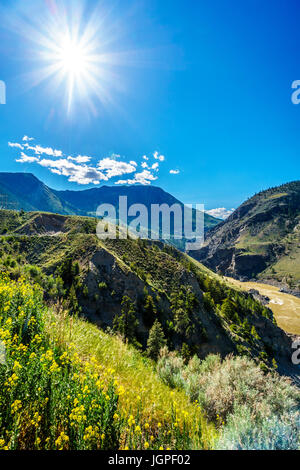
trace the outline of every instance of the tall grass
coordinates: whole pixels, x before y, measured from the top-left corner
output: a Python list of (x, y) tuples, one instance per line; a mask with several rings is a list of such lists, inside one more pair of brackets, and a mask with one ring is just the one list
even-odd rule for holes
[(117, 414), (118, 398), (111, 375), (104, 376), (100, 366), (93, 361), (82, 362), (72, 347), (64, 348), (54, 342), (50, 342), (45, 333), (43, 319), (46, 312), (42, 302), (42, 292), (37, 286), (33, 287), (23, 281), (13, 282), (3, 276), (0, 280), (0, 336), (5, 354), (0, 367), (0, 448), (6, 450), (27, 449), (117, 449), (119, 444), (121, 421)]
[(80, 357), (84, 359), (91, 356), (107, 370), (112, 368), (114, 376), (119, 388), (122, 392), (119, 397), (120, 404), (127, 420), (132, 416), (137, 416), (142, 428), (146, 427), (149, 431), (150, 437), (157, 436), (165, 433), (170, 447), (173, 435), (177, 444), (171, 448), (182, 449), (208, 449), (212, 447), (217, 435), (214, 424), (209, 424), (203, 414), (199, 405), (190, 402), (183, 391), (172, 389), (161, 381), (157, 374), (155, 364), (131, 346), (124, 344), (118, 336), (106, 334), (95, 326), (81, 319), (68, 316), (66, 313), (53, 312), (51, 316), (47, 315), (47, 330), (50, 336), (62, 345), (73, 345)]
[(189, 403), (183, 392), (174, 392), (161, 382), (156, 375), (151, 362), (132, 349), (122, 343), (120, 339), (105, 334), (96, 327), (64, 313), (50, 313), (43, 304), (41, 289), (22, 280), (12, 281), (3, 275), (0, 279), (0, 340), (4, 353), (0, 358), (0, 449), (111, 449), (177, 449), (210, 448), (216, 435), (215, 428), (207, 423), (198, 407)]

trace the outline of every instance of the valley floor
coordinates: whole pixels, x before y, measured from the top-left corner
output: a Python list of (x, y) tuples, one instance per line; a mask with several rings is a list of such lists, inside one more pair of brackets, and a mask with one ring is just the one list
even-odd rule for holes
[(229, 283), (246, 291), (253, 289), (257, 290), (261, 295), (266, 296), (270, 299), (268, 306), (273, 312), (277, 321), (279, 327), (288, 333), (296, 335), (300, 335), (300, 299), (292, 295), (280, 292), (278, 287), (272, 286), (267, 284), (252, 282), (241, 282), (232, 278), (226, 278)]

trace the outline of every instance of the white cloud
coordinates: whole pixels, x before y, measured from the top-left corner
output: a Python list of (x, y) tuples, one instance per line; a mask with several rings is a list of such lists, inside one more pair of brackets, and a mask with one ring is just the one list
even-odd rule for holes
[(170, 170), (170, 174), (177, 175), (181, 172), (178, 170)]
[(134, 176), (134, 179), (122, 180), (120, 180), (115, 183), (117, 185), (126, 185), (124, 184), (132, 185), (137, 184), (146, 185), (150, 185), (152, 180), (153, 181), (157, 180), (157, 176), (156, 178), (150, 171), (146, 170), (140, 173), (136, 173)]
[(22, 150), (24, 149), (23, 145), (22, 145), (18, 143), (16, 143), (8, 142), (8, 146), (14, 148), (18, 148)]
[(156, 151), (153, 155), (155, 159), (161, 161), (162, 163), (165, 159), (165, 156), (158, 154), (160, 153)]
[(218, 208), (207, 211), (205, 212), (208, 214), (214, 217), (219, 218), (224, 220), (228, 218), (234, 211), (235, 210), (234, 208), (230, 209), (227, 209), (223, 207), (224, 208)]
[(109, 179), (116, 176), (120, 176), (126, 174), (135, 173), (136, 169), (135, 165), (122, 161), (117, 161), (110, 158), (103, 158), (105, 159), (99, 161), (97, 166), (100, 170), (104, 171), (107, 178)]
[(49, 169), (53, 173), (60, 175), (66, 176), (70, 182), (75, 182), (79, 184), (98, 184), (100, 180), (105, 180), (109, 179), (100, 171), (95, 168), (85, 165), (78, 165), (74, 163), (67, 159), (51, 160), (44, 159), (38, 161), (38, 164)]
[(35, 154), (39, 155), (46, 154), (47, 156), (58, 157), (62, 157), (63, 155), (62, 151), (61, 150), (57, 150), (50, 147), (47, 147), (45, 148), (39, 145), (33, 146), (28, 145), (30, 144), (24, 144), (28, 151), (29, 150), (33, 151)]
[(34, 157), (26, 155), (24, 152), (21, 152), (21, 154), (20, 158), (16, 160), (17, 162), (24, 163), (32, 163), (37, 162), (40, 160), (36, 157)]
[(154, 181), (158, 179), (157, 177), (153, 175), (150, 171), (146, 170), (143, 171), (143, 172), (135, 174), (135, 180), (140, 184), (150, 184), (151, 181)]
[(49, 169), (52, 173), (68, 177), (69, 181), (84, 185), (91, 184), (99, 184), (100, 181), (107, 181), (111, 178), (125, 174), (133, 173), (136, 171), (136, 167), (127, 162), (117, 161), (110, 158), (106, 158), (98, 162), (97, 168), (87, 165), (84, 163), (90, 157), (77, 156), (79, 157), (69, 157), (66, 159), (61, 159), (55, 160), (45, 159), (39, 160), (36, 158), (38, 164)]
[(121, 179), (114, 184), (127, 184), (131, 185), (135, 184), (148, 185), (153, 181), (159, 179), (155, 175), (159, 170), (160, 162), (164, 161), (165, 157), (156, 152), (153, 155), (157, 162), (148, 165), (149, 158), (144, 154), (141, 165), (144, 171), (137, 172), (138, 163), (133, 160), (128, 162), (121, 160), (120, 154), (112, 154), (110, 157), (99, 160), (96, 166), (92, 166), (91, 162), (92, 158), (86, 155), (68, 156), (64, 156), (63, 151), (48, 147), (43, 147), (38, 144), (30, 144), (31, 141), (36, 139), (25, 135), (20, 143), (9, 142), (8, 145), (13, 148), (17, 148), (21, 150), (25, 150), (29, 155), (22, 152), (20, 156), (16, 161), (20, 163), (36, 163), (55, 174), (67, 177), (70, 182), (75, 182), (79, 184), (99, 184), (100, 181), (107, 181), (113, 178), (133, 174), (129, 179)]
[(74, 162), (81, 163), (86, 163), (90, 162), (91, 158), (92, 157), (86, 156), (77, 155), (79, 156), (75, 157), (70, 156), (69, 155), (68, 160), (76, 161)]

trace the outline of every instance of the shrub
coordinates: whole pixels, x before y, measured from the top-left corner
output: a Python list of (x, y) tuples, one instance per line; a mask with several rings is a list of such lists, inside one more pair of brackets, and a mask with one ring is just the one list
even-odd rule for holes
[(105, 284), (107, 283), (103, 281), (99, 283), (98, 286), (99, 290), (104, 290), (108, 288), (107, 284)]
[(245, 357), (236, 357), (228, 356), (223, 362), (216, 360), (212, 371), (209, 363), (207, 373), (199, 376), (199, 401), (210, 419), (216, 419), (219, 415), (225, 422), (227, 418), (234, 410), (234, 406), (242, 406), (245, 402), (252, 411), (252, 416), (262, 416), (267, 417), (274, 413), (281, 414), (298, 406), (300, 394), (298, 390), (290, 385), (288, 381), (275, 373), (264, 374), (262, 370), (251, 360)]
[(223, 362), (219, 355), (209, 355), (203, 362), (196, 356), (192, 358), (186, 367), (181, 359), (172, 353), (164, 352), (157, 364), (157, 368), (159, 375), (164, 382), (173, 387), (182, 387), (193, 402), (197, 400), (209, 419), (219, 423), (224, 423), (234, 414), (235, 410), (246, 404), (251, 413), (252, 420), (268, 419), (274, 416), (279, 416), (299, 410), (300, 398), (300, 391), (291, 385), (287, 379), (281, 377), (275, 372), (264, 374), (260, 367), (247, 357), (238, 357), (228, 356)]
[(159, 375), (163, 382), (172, 388), (184, 388), (184, 380), (182, 376), (182, 372), (184, 368), (184, 362), (182, 358), (178, 356), (174, 352), (168, 353), (167, 348), (163, 348), (161, 352), (161, 356), (157, 364), (157, 371)]
[(235, 410), (234, 414), (229, 417), (227, 426), (224, 428), (223, 433), (216, 443), (216, 449), (229, 450), (295, 450), (299, 449), (300, 419), (299, 413), (290, 413), (280, 417), (274, 416), (257, 421), (253, 420), (253, 417), (249, 408), (245, 406)]
[(199, 393), (201, 385), (201, 377), (208, 373), (213, 371), (221, 362), (221, 357), (217, 355), (209, 355), (203, 362), (195, 355), (189, 362), (186, 368), (182, 372), (184, 380), (184, 388), (187, 394), (193, 402), (199, 399)]

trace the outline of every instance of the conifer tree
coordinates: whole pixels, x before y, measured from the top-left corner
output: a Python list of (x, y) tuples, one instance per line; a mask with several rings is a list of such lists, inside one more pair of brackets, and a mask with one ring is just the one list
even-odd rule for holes
[(226, 298), (223, 302), (222, 304), (221, 311), (225, 318), (229, 320), (232, 320), (234, 317), (235, 312), (233, 303), (232, 303), (230, 299)]
[(143, 318), (146, 325), (147, 326), (151, 326), (156, 318), (157, 310), (153, 297), (151, 295), (147, 295), (145, 300), (144, 309), (144, 313)]
[(156, 319), (150, 331), (149, 336), (147, 343), (147, 352), (149, 356), (150, 357), (155, 360), (158, 358), (160, 350), (166, 345), (166, 341), (164, 333), (161, 325), (158, 321)]
[(76, 315), (79, 311), (79, 306), (77, 297), (76, 292), (76, 290), (73, 283), (70, 289), (67, 301), (67, 304), (69, 309), (69, 313), (72, 315)]
[(139, 323), (136, 317), (136, 311), (134, 302), (127, 296), (123, 296), (121, 305), (122, 307), (120, 315), (116, 315), (114, 319), (113, 326), (115, 330), (119, 332), (122, 336), (125, 342), (129, 342), (134, 343), (136, 338), (136, 330)]

